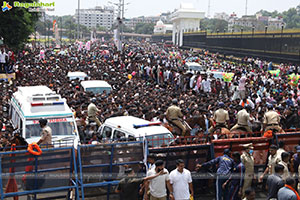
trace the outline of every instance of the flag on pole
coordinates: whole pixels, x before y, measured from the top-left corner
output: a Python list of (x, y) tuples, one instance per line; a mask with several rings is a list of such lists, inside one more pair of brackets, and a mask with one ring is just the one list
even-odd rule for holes
[(56, 20), (53, 20), (53, 32), (55, 32), (56, 24)]

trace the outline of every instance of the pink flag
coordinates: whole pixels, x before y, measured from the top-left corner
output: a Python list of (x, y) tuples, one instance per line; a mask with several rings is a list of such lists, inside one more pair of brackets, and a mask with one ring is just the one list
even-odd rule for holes
[(90, 41), (88, 41), (85, 46), (85, 49), (89, 51), (90, 49)]
[(45, 53), (43, 49), (41, 50), (40, 51), (40, 58), (41, 60), (45, 58)]
[(196, 85), (197, 85), (197, 86), (198, 91), (201, 87), (202, 78), (200, 74), (199, 77), (198, 77)]
[(79, 52), (82, 48), (83, 44), (82, 42), (81, 42), (79, 42), (78, 49)]

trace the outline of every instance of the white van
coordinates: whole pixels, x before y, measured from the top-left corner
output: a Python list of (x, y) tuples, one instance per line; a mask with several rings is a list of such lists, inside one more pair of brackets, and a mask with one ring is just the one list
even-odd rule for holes
[(131, 138), (137, 140), (143, 140), (144, 136), (147, 139), (149, 147), (156, 147), (167, 146), (174, 141), (174, 137), (172, 133), (165, 127), (161, 126), (159, 122), (151, 122), (146, 120), (131, 116), (122, 116), (116, 117), (108, 118), (100, 128), (100, 134), (104, 140), (130, 140)]
[(43, 118), (47, 119), (48, 123), (52, 130), (52, 141), (55, 145), (59, 143), (69, 145), (73, 144), (76, 148), (79, 142), (79, 137), (78, 132), (73, 113), (67, 104), (65, 99), (60, 96), (46, 86), (28, 86), (24, 87), (18, 87), (18, 90), (13, 95), (10, 102), (10, 115), (12, 124), (15, 129), (19, 130), (28, 143), (38, 142), (41, 137), (40, 135), (42, 131), (39, 124), (39, 119)]
[(206, 68), (202, 66), (198, 63), (194, 62), (186, 62), (185, 64), (185, 68), (187, 71), (188, 72), (195, 73), (199, 72), (203, 72), (207, 69)]
[(106, 82), (107, 81), (99, 80), (90, 80), (86, 81), (82, 81), (81, 84), (82, 88), (83, 86), (84, 91), (91, 92), (93, 92), (95, 94), (104, 93), (102, 92), (106, 91), (106, 93), (110, 93), (110, 92), (112, 89), (111, 85)]
[(89, 76), (87, 74), (83, 72), (77, 72), (79, 71), (75, 72), (68, 72), (67, 77), (71, 80), (77, 79), (77, 78), (82, 81), (83, 80), (87, 77)]

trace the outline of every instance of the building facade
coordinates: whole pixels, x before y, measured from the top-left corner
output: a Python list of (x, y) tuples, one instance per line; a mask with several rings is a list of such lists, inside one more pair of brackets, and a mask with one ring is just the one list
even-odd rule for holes
[(169, 32), (170, 33), (172, 33), (173, 29), (173, 25), (171, 24), (164, 24), (162, 20), (159, 20), (154, 27), (154, 34), (165, 34)]
[[(108, 30), (112, 28), (114, 21), (114, 7), (110, 7), (106, 6), (102, 7), (101, 6), (97, 6), (97, 7), (90, 9), (80, 9), (79, 12), (79, 22), (80, 24), (90, 28), (102, 27)], [(76, 14), (75, 12), (76, 20), (77, 22), (78, 18), (78, 9), (76, 9)]]
[(188, 31), (195, 30), (199, 29), (200, 24), (200, 20), (204, 18), (206, 13), (196, 10), (193, 4), (187, 3), (180, 3), (180, 8), (174, 11), (171, 16), (171, 20), (173, 24), (172, 38), (173, 44), (180, 46), (184, 45), (183, 44), (183, 33)]
[(267, 30), (280, 30), (283, 26), (283, 29), (286, 25), (286, 23), (284, 22), (282, 17), (277, 17), (273, 18), (268, 16), (263, 16), (259, 13), (255, 15), (251, 15), (243, 16), (240, 18), (237, 17), (235, 13), (234, 13), (230, 15), (228, 22), (228, 31), (231, 32), (240, 32), (241, 30), (248, 31), (252, 30), (257, 31), (264, 31), (267, 27)]

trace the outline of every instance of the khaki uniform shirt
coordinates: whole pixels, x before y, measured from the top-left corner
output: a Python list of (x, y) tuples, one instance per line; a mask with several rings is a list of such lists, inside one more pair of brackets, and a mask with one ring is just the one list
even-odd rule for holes
[(280, 120), (280, 116), (277, 112), (273, 111), (269, 111), (265, 113), (263, 123), (266, 124), (279, 124)]
[(216, 110), (213, 117), (217, 124), (218, 123), (224, 123), (229, 120), (229, 116), (228, 111), (225, 110), (221, 108), (221, 109)]
[(178, 119), (182, 117), (183, 117), (183, 115), (180, 108), (177, 106), (173, 105), (169, 107), (166, 112), (166, 115), (169, 120)]
[(52, 130), (49, 126), (45, 126), (42, 130), (41, 139), (44, 141), (40, 144), (52, 144)]
[(288, 164), (282, 161), (281, 161), (277, 164), (280, 164), (284, 166), (284, 171), (282, 176), (281, 176), (283, 180), (286, 180), (290, 175), (288, 167)]
[(88, 107), (88, 116), (91, 117), (95, 117), (97, 115), (98, 109), (95, 104), (91, 103), (90, 103)]
[(254, 174), (254, 160), (253, 156), (247, 153), (248, 152), (243, 152), (243, 154), (241, 156), (241, 160), (245, 167), (245, 174), (251, 175)]
[(247, 126), (248, 124), (249, 119), (250, 121), (250, 116), (245, 109), (243, 109), (237, 113), (237, 115), (238, 125), (242, 125)]
[(281, 161), (281, 157), (280, 155), (279, 157), (277, 152), (274, 156), (270, 155), (268, 159), (269, 174), (275, 174), (275, 165), (279, 163)]

